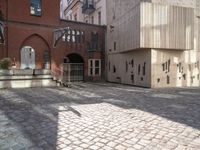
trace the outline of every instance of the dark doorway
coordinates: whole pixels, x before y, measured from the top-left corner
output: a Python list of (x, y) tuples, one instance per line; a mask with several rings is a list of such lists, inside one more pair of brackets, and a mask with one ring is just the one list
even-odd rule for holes
[(83, 59), (80, 55), (76, 54), (69, 54), (68, 56), (67, 54), (66, 60), (69, 61), (65, 63), (84, 63)]
[(84, 80), (84, 61), (82, 57), (80, 55), (76, 54), (68, 54), (70, 55), (66, 55), (68, 56), (64, 58), (63, 71), (64, 69), (64, 76), (63, 78), (64, 82), (79, 82)]

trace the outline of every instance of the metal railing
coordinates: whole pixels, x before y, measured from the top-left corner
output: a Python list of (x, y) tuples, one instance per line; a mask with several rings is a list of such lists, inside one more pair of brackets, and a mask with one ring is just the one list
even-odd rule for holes
[(62, 68), (54, 68), (51, 72), (52, 75), (55, 81), (59, 82), (64, 85), (67, 84), (71, 83), (72, 82), (80, 82), (84, 80), (84, 64), (82, 63), (64, 63)]
[(63, 65), (63, 82), (67, 83), (74, 82), (79, 82), (84, 80), (84, 64), (82, 63), (66, 63), (64, 64)]

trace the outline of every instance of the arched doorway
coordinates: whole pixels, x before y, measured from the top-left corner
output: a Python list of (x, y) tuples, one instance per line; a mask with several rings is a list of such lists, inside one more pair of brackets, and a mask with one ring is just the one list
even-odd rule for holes
[(63, 70), (64, 68), (64, 81), (67, 82), (79, 82), (84, 80), (84, 61), (82, 57), (80, 55), (76, 54), (71, 54), (67, 55), (64, 59)]
[(35, 69), (35, 51), (32, 47), (28, 46), (24, 46), (21, 50), (21, 69)]
[[(50, 48), (48, 43), (41, 35), (37, 34), (33, 34), (25, 38), (21, 45), (22, 49), (21, 49), (21, 53), (22, 53), (23, 53), (22, 51), (27, 51), (27, 55), (28, 55), (28, 49), (32, 48), (34, 51), (35, 55), (35, 69), (50, 69), (51, 61), (51, 53)], [(21, 60), (22, 64), (24, 63), (23, 59), (22, 54), (21, 54)], [(23, 66), (25, 65), (21, 65), (21, 70), (22, 69), (26, 68), (26, 67)], [(33, 68), (28, 66), (27, 68), (28, 68), (32, 68), (31, 69)], [(27, 50), (25, 50), (26, 48)], [(27, 58), (29, 58), (28, 56)]]

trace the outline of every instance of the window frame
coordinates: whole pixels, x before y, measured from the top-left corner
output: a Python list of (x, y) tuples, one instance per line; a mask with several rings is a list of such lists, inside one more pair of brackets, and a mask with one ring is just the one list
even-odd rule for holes
[[(88, 76), (97, 77), (97, 76), (101, 76), (101, 59), (88, 59)], [(99, 65), (100, 66), (96, 66), (96, 61), (98, 61)], [(98, 74), (96, 74), (96, 69), (98, 69)]]
[(28, 6), (30, 7), (29, 10), (31, 16), (40, 17), (42, 16), (42, 0), (38, 0), (40, 1), (40, 10), (41, 8), (40, 14), (35, 14), (31, 13), (31, 5), (33, 0), (29, 0), (30, 5)]

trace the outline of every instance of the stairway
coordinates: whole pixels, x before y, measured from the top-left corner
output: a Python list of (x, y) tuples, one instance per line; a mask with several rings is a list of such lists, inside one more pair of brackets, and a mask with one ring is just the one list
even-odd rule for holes
[(30, 70), (32, 69), (25, 70), (19, 69), (15, 69), (13, 70), (0, 70), (0, 89), (5, 88), (23, 88), (40, 87), (55, 87), (60, 85), (55, 81), (54, 81), (50, 70), (38, 69)]

